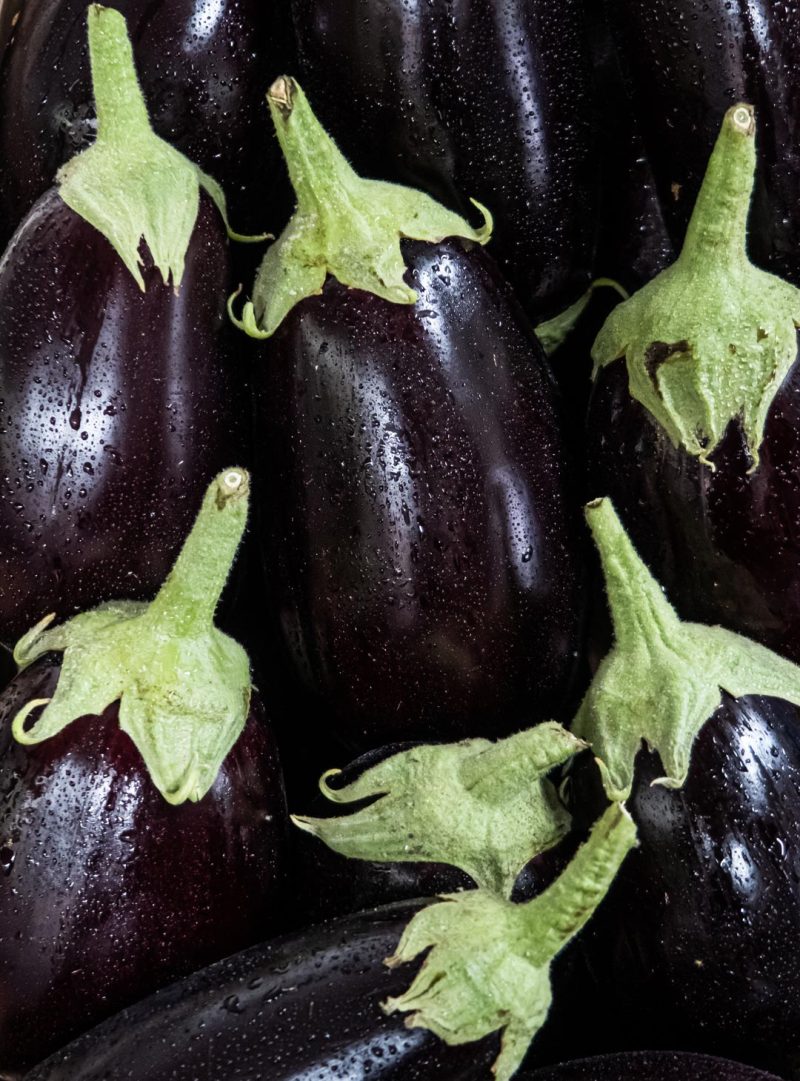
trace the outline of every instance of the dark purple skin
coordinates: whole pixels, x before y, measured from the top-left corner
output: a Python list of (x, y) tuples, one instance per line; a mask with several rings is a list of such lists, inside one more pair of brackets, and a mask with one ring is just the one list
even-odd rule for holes
[[(725, 1055), (792, 1079), (800, 1078), (800, 982), (795, 962), (800, 943), (800, 709), (784, 701), (752, 696), (735, 700), (725, 695), (722, 705), (706, 723), (695, 741), (688, 778), (680, 791), (651, 784), (665, 772), (657, 755), (643, 750), (637, 759), (636, 780), (627, 805), (638, 827), (639, 847), (631, 854), (581, 941), (596, 983), (595, 999), (606, 1011), (594, 1019), (596, 1050), (672, 1049)], [(574, 799), (586, 809), (590, 808), (596, 771), (591, 770), (588, 785), (576, 777)]]
[(25, 1081), (182, 1081), (201, 1076), (237, 1081), (321, 1081), (368, 1076), (373, 1081), (491, 1081), (490, 1065), (499, 1050), (496, 1037), (451, 1049), (426, 1030), (405, 1028), (404, 1015), (384, 1016), (380, 1003), (408, 988), (416, 969), (408, 964), (391, 971), (382, 962), (395, 950), (402, 932), (420, 902), (363, 913), (245, 951), (194, 975), (117, 1015), (33, 1071)]
[(626, 364), (620, 359), (599, 373), (589, 413), (587, 459), (589, 463), (590, 496), (610, 496), (635, 546), (684, 619), (723, 626), (752, 638), (800, 663), (800, 393), (800, 366), (796, 361), (774, 399), (768, 418), (757, 472), (747, 475), (751, 464), (739, 420), (734, 420), (712, 458), (717, 471), (705, 467), (682, 449), (675, 448), (662, 428), (629, 393)]
[(515, 1081), (779, 1081), (775, 1076), (729, 1060), (701, 1055), (666, 1052), (625, 1053), (564, 1063), (554, 1067), (519, 1074)]
[(451, 0), (447, 3), (408, 4), (405, 0), (292, 0), (298, 42), (300, 79), (320, 120), (361, 174), (398, 182), (424, 190), (453, 209), (475, 217), (468, 197), (480, 200), (494, 213), (495, 229), (491, 250), (535, 319), (550, 317), (579, 297), (590, 281), (595, 229), (597, 172), (593, 157), (591, 76), (581, 0), (562, 0), (557, 6), (545, 0)]
[[(216, 179), (227, 193), (233, 226), (240, 231), (260, 232), (281, 229), (291, 205), (285, 171), (272, 131), (264, 99), (270, 82), (293, 64), (293, 44), (287, 5), (259, 0), (223, 0), (206, 10), (195, 0), (113, 0), (128, 21), (137, 69), (155, 131)], [(3, 245), (36, 200), (50, 187), (60, 166), (94, 139), (95, 120), (86, 35), (86, 0), (25, 0), (0, 68), (0, 224)], [(13, 16), (13, 5), (6, 6), (0, 19), (0, 39)]]
[(216, 210), (204, 195), (187, 255), (186, 269), (178, 295), (152, 267), (144, 271), (147, 291), (143, 293), (105, 238), (64, 204), (54, 189), (41, 199), (17, 233), (0, 266), (0, 639), (9, 645), (50, 611), (64, 619), (108, 599), (150, 599), (164, 580), (196, 516), (209, 481), (222, 469), (241, 462), (248, 419), (233, 355), (238, 340), (224, 310), (228, 268), (227, 238)]
[(632, 99), (637, 110), (673, 241), (679, 249), (725, 110), (741, 100), (754, 105), (758, 124), (758, 178), (749, 231), (753, 261), (800, 285), (800, 88), (796, 58), (800, 27), (800, 4), (792, 0), (609, 0), (609, 11), (613, 15), (632, 80)]
[[(261, 456), (260, 528), (273, 618), (282, 627), (290, 662), (273, 673), (277, 684), (285, 682), (291, 666), (320, 705), (307, 709), (320, 731), (359, 751), (415, 738), (424, 741), (503, 735), (564, 711), (582, 639), (583, 543), (557, 417), (552, 379), (538, 343), (487, 256), (453, 241), (436, 246), (407, 242), (408, 280), (420, 295), (416, 306), (397, 305), (329, 279), (321, 295), (300, 302), (267, 344), (257, 373), (257, 454)], [(293, 727), (304, 748), (316, 740), (313, 722)]]
[(59, 666), (47, 658), (21, 673), (0, 698), (0, 1076), (14, 1078), (94, 1024), (169, 982), (279, 931), (285, 920), (286, 814), (281, 774), (274, 743), (260, 701), (254, 697), (245, 730), (227, 757), (211, 790), (200, 802), (170, 806), (156, 789), (133, 742), (118, 727), (118, 702), (99, 716), (81, 718), (53, 738), (32, 747), (21, 747), (11, 736), (10, 724), (17, 710), (30, 699), (49, 696), (57, 681)]

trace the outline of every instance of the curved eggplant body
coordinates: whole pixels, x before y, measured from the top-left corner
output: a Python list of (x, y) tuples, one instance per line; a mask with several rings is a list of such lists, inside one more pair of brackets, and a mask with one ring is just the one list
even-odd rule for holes
[[(155, 131), (215, 178), (225, 189), (234, 226), (240, 230), (261, 231), (282, 226), (281, 215), (290, 203), (279, 151), (270, 133), (264, 95), (272, 80), (292, 64), (291, 27), (281, 4), (259, 0), (221, 0), (212, 4), (187, 0), (119, 0), (114, 4), (127, 20), (140, 79)], [(53, 182), (58, 168), (94, 138), (95, 122), (86, 37), (86, 0), (25, 0), (0, 70), (0, 219), (3, 244), (33, 204)], [(9, 5), (0, 16), (0, 27), (9, 22), (15, 12)]]
[(668, 434), (630, 394), (625, 363), (617, 360), (599, 373), (589, 413), (590, 497), (610, 496), (635, 546), (684, 619), (724, 626), (760, 642), (800, 663), (800, 399), (800, 365), (795, 364), (775, 397), (767, 421), (758, 470), (748, 473), (752, 464), (739, 420), (733, 421), (713, 457), (714, 470), (671, 443)]
[(800, 285), (800, 82), (796, 60), (800, 29), (800, 5), (769, 0), (608, 0), (631, 72), (633, 94), (674, 244), (679, 248), (725, 111), (740, 100), (754, 105), (759, 128), (758, 181), (750, 223), (751, 253), (755, 262)]
[(586, 938), (602, 1001), (608, 1004), (607, 1042), (614, 1048), (665, 1047), (731, 1056), (790, 1078), (800, 1077), (800, 985), (796, 963), (800, 940), (800, 711), (779, 698), (727, 698), (697, 736), (685, 787), (675, 791), (651, 783), (665, 772), (658, 756), (642, 750), (637, 762), (637, 776), (628, 806), (637, 824), (640, 845), (623, 867)]
[(774, 1076), (733, 1061), (703, 1055), (656, 1051), (617, 1054), (569, 1062), (532, 1073), (521, 1073), (516, 1081), (634, 1081), (725, 1081), (778, 1081)]
[(145, 271), (147, 290), (144, 294), (105, 238), (71, 210), (53, 190), (42, 198), (20, 228), (0, 265), (0, 641), (11, 643), (50, 611), (64, 618), (108, 600), (150, 598), (166, 577), (195, 518), (207, 485), (217, 472), (241, 458), (246, 417), (239, 417), (231, 352), (232, 334), (223, 310), (228, 266), (226, 237), (213, 205), (203, 197), (178, 294), (152, 269)]
[(257, 378), (263, 517), (260, 527), (270, 587), (294, 667), (320, 699), (328, 727), (348, 745), (362, 750), (399, 740), (505, 734), (558, 712), (569, 692), (582, 632), (582, 540), (572, 507), (551, 377), (535, 339), (487, 258), (452, 241), (436, 246), (410, 243), (406, 248), (417, 305), (393, 304), (329, 280), (322, 295), (300, 303), (268, 345)]
[(575, 300), (588, 285), (593, 252), (596, 170), (590, 161), (593, 149), (589, 61), (580, 0), (563, 0), (557, 5), (541, 0), (451, 0), (447, 3), (408, 3), (404, 0), (293, 0), (302, 80), (318, 116), (359, 173), (420, 188), (461, 213), (471, 213), (469, 197), (485, 202), (495, 217), (493, 252), (527, 308), (537, 317), (548, 317)]
[(277, 754), (259, 702), (254, 698), (246, 727), (222, 767), (212, 790), (200, 802), (170, 806), (156, 789), (133, 742), (119, 727), (117, 702), (100, 716), (82, 718), (59, 735), (33, 747), (22, 747), (11, 737), (11, 720), (25, 702), (51, 694), (60, 669), (44, 661), (21, 673), (0, 699), (0, 1072), (23, 1070), (97, 1022), (170, 981), (258, 940), (283, 923), (286, 813)]
[(312, 1081), (368, 1077), (377, 1081), (484, 1081), (497, 1048), (494, 1038), (452, 1049), (424, 1029), (407, 1029), (402, 1018), (384, 1016), (379, 1003), (407, 988), (415, 970), (406, 965), (390, 973), (383, 960), (394, 952), (404, 927), (418, 906), (404, 905), (367, 912), (249, 950), (210, 967), (132, 1007), (80, 1039), (30, 1074), (29, 1081), (178, 1081), (201, 1074), (230, 1081)]

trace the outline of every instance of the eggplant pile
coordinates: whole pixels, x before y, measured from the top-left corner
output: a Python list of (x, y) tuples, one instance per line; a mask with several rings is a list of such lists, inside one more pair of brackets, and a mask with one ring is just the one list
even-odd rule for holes
[(0, 0), (0, 745), (0, 1081), (362, 1081), (684, 1081), (800, 1081), (800, 408), (800, 167), (792, 66), (800, 48), (798, 5), (688, 0), (447, 0), (412, 5), (404, 0), (147, 0)]

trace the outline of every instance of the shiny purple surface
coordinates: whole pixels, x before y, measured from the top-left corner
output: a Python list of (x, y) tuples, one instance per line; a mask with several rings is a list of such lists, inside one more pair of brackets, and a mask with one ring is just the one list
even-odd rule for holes
[(319, 701), (302, 730), (305, 742), (316, 727), (360, 750), (406, 739), (443, 739), (504, 734), (564, 709), (581, 644), (583, 543), (555, 405), (552, 377), (527, 325), (485, 255), (448, 241), (438, 246), (409, 244), (410, 281), (420, 294), (416, 306), (395, 305), (329, 280), (322, 295), (301, 302), (266, 348), (258, 372), (257, 430), (262, 538), (272, 618), (281, 626), (292, 666)]
[(200, 802), (171, 807), (154, 786), (132, 741), (118, 727), (118, 702), (98, 717), (82, 717), (50, 741), (24, 748), (11, 738), (10, 722), (23, 703), (52, 693), (59, 669), (45, 660), (22, 673), (0, 699), (0, 1073), (21, 1071), (115, 1011), (179, 977), (274, 933), (284, 921), (284, 896), (286, 811), (276, 750), (259, 701), (254, 698), (246, 728), (225, 761), (211, 791)]
[(0, 264), (0, 641), (11, 643), (51, 610), (63, 618), (112, 598), (151, 598), (165, 578), (197, 514), (207, 486), (217, 472), (241, 459), (247, 416), (235, 384), (242, 379), (235, 362), (236, 339), (224, 312), (228, 268), (226, 239), (215, 209), (204, 196), (188, 254), (184, 278), (177, 295), (152, 268), (145, 273), (147, 291), (143, 294), (108, 242), (50, 192), (35, 206)]

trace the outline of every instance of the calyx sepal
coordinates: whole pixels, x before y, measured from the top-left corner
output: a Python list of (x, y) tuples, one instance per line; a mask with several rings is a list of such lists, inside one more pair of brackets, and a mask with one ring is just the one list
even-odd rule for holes
[[(249, 479), (246, 471), (232, 468), (219, 475), (207, 491), (201, 511), (173, 569), (153, 602), (116, 602), (104, 604), (51, 629), (52, 614), (41, 621), (19, 641), (13, 655), (21, 670), (51, 650), (64, 653), (59, 679), (52, 699), (31, 701), (18, 712), (11, 726), (14, 737), (24, 745), (37, 744), (54, 736), (80, 717), (100, 714), (119, 699), (119, 724), (138, 748), (153, 781), (168, 803), (200, 800), (213, 785), (222, 762), (241, 734), (248, 714), (251, 689), (249, 659), (240, 645), (213, 626), (213, 614), (243, 532), (247, 514)], [(45, 707), (30, 728), (25, 727), (28, 719), (39, 706)]]
[(145, 287), (139, 247), (143, 239), (165, 283), (171, 281), (176, 290), (182, 280), (185, 258), (199, 210), (199, 188), (203, 188), (216, 204), (230, 237), (239, 241), (260, 240), (264, 237), (245, 237), (230, 230), (224, 194), (217, 182), (153, 132), (138, 79), (124, 17), (118, 10), (92, 3), (87, 14), (89, 48), (98, 125), (96, 142), (66, 163), (57, 174), (60, 198), (74, 211), (105, 236), (143, 291)]
[(321, 293), (329, 273), (346, 286), (367, 291), (394, 303), (414, 304), (418, 294), (403, 280), (407, 269), (400, 247), (401, 238), (438, 242), (447, 237), (458, 237), (485, 245), (491, 237), (492, 219), (488, 209), (471, 200), (484, 217), (483, 227), (476, 228), (426, 195), (411, 188), (358, 176), (316, 119), (302, 90), (295, 80), (283, 75), (272, 85), (266, 98), (297, 198), (297, 208), (287, 227), (266, 253), (254, 283), (252, 301), (245, 304), (241, 320), (232, 317), (237, 325), (252, 337), (266, 338), (272, 335), (291, 309), (304, 298)]
[(520, 872), (532, 858), (557, 844), (568, 831), (570, 819), (546, 775), (586, 745), (555, 722), (548, 722), (494, 743), (484, 739), (472, 739), (452, 744), (419, 746), (397, 753), (365, 771), (353, 782), (340, 788), (330, 787), (327, 773), (321, 780), (321, 790), (333, 803), (346, 804), (377, 796), (374, 802), (350, 815), (325, 819), (293, 816), (294, 823), (345, 856), (374, 861), (446, 863), (463, 869), (481, 888), (508, 897)]
[(608, 808), (561, 876), (535, 900), (517, 905), (482, 889), (447, 895), (441, 901), (420, 911), (408, 925), (393, 956), (386, 961), (390, 968), (413, 960), (426, 950), (431, 950), (407, 993), (387, 1000), (385, 1012), (408, 1011), (407, 1026), (429, 1029), (452, 1046), (471, 1042), (502, 1030), (501, 1052), (493, 1068), (496, 1081), (509, 1081), (522, 1062), (532, 1040), (546, 1020), (552, 998), (549, 966), (557, 954), (578, 933), (603, 899), (626, 855), (636, 843), (636, 829), (625, 808), (615, 804)]
[(747, 257), (746, 226), (756, 165), (754, 112), (750, 105), (738, 104), (726, 112), (679, 258), (609, 316), (593, 348), (595, 371), (623, 357), (627, 366), (630, 392), (650, 413), (674, 443), (713, 469), (711, 457), (733, 419), (739, 418), (753, 463), (751, 471), (757, 468), (767, 415), (775, 395), (797, 357), (797, 328), (800, 324), (800, 289), (754, 266)]
[(681, 788), (687, 778), (694, 739), (723, 701), (723, 691), (733, 697), (760, 695), (778, 697), (800, 705), (800, 667), (761, 645), (721, 627), (682, 622), (628, 538), (609, 499), (601, 499), (587, 505), (586, 516), (602, 561), (615, 638), (614, 645), (601, 663), (572, 724), (572, 730), (591, 745), (601, 771), (606, 794), (612, 800), (626, 800), (632, 789), (635, 759), (644, 742), (660, 756), (666, 774), (655, 782), (671, 788)]

